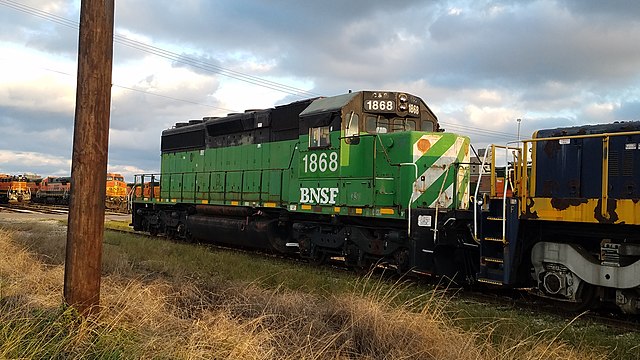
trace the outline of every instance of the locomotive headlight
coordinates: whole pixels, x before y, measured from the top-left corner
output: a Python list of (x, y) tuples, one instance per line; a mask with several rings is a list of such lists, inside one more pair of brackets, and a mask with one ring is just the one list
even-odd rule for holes
[(402, 93), (401, 92), (398, 96), (398, 109), (401, 111), (407, 111), (408, 107), (408, 97), (406, 94)]

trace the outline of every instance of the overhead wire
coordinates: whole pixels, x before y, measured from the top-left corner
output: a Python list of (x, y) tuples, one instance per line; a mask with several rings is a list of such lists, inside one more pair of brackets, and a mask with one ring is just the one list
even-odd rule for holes
[(458, 124), (439, 122), (446, 129), (451, 129), (463, 134), (476, 136), (498, 138), (509, 141), (517, 141), (517, 135), (493, 130), (472, 127), (462, 124)]
[[(136, 92), (144, 93), (144, 94), (163, 98), (172, 100), (211, 108), (228, 112), (229, 113), (239, 112), (238, 110), (230, 109), (216, 106), (199, 102), (173, 97), (166, 95), (161, 94), (117, 84), (112, 82), (112, 87), (114, 87)], [(61, 70), (53, 69), (46, 67), (39, 67), (35, 66), (35, 68), (59, 74), (75, 78), (75, 75)], [(6, 59), (0, 58), (0, 62)]]
[(154, 96), (182, 102), (209, 107), (214, 109), (221, 110), (231, 113), (238, 112), (238, 110), (229, 109), (215, 106), (198, 102), (182, 99), (156, 93), (124, 86), (115, 84), (112, 84), (112, 86), (132, 91), (139, 92), (150, 95)]
[[(321, 96), (319, 94), (284, 84), (254, 76), (196, 59), (135, 40), (130, 39), (124, 36), (118, 34), (114, 34), (114, 42), (129, 47), (183, 64), (191, 66), (198, 69), (217, 74), (266, 88), (302, 98), (308, 97)], [(79, 29), (79, 23), (67, 19), (12, 0), (0, 0), (1, 3), (13, 9), (74, 29)]]
[[(201, 70), (217, 74), (248, 83), (302, 98), (320, 96), (319, 94), (291, 86), (261, 78), (196, 59), (135, 40), (130, 39), (118, 34), (114, 34), (114, 42), (144, 52), (193, 67)], [(0, 0), (0, 4), (25, 13), (74, 29), (79, 29), (79, 24), (73, 21), (12, 0)], [(467, 126), (460, 124), (446, 123), (440, 122), (445, 127), (452, 128), (457, 131), (470, 135), (505, 139), (511, 141), (518, 139), (514, 134)], [(217, 107), (210, 105), (149, 92), (142, 90), (114, 84), (114, 86), (132, 91), (140, 92), (173, 100), (196, 104), (233, 112), (232, 110)]]

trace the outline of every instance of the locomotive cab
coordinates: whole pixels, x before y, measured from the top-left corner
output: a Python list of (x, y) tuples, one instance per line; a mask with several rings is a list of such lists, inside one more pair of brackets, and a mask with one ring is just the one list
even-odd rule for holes
[[(301, 244), (312, 244), (301, 248), (301, 252), (313, 256), (314, 250), (339, 255), (350, 242), (356, 246), (353, 262), (362, 263), (369, 259), (385, 260), (403, 270), (433, 273), (455, 277), (457, 273), (469, 279), (476, 273), (472, 265), (462, 272), (444, 264), (457, 258), (469, 264), (478, 256), (470, 237), (449, 236), (461, 223), (456, 221), (454, 212), (468, 209), (469, 139), (458, 135), (439, 132), (437, 118), (420, 98), (404, 93), (365, 91), (316, 100), (301, 113), (299, 179), (300, 189), (293, 189), (292, 199), (298, 197), (301, 211), (326, 214), (345, 222), (355, 224), (347, 229), (347, 242), (342, 233), (336, 232), (334, 241), (328, 242), (321, 227), (314, 228), (319, 234), (308, 239), (311, 227), (301, 224), (294, 228), (294, 235)], [(369, 229), (360, 228), (360, 221), (370, 218)], [(436, 259), (448, 258), (438, 265)], [(370, 244), (384, 244), (373, 249)], [(458, 215), (462, 220), (466, 215)]]

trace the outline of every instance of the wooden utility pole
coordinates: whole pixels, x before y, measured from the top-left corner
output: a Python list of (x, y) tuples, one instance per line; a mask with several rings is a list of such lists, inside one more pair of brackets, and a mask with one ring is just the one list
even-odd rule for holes
[(64, 299), (67, 304), (74, 307), (82, 314), (97, 311), (100, 296), (101, 262), (104, 222), (104, 214), (111, 92), (114, 13), (114, 0), (82, 0), (81, 5), (78, 56), (77, 88), (71, 176), (72, 180), (71, 198), (69, 210), (64, 285)]

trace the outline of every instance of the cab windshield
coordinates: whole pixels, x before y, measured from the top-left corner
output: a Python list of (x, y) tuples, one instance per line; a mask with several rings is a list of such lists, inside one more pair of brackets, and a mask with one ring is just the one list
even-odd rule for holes
[(379, 134), (396, 132), (407, 131), (416, 131), (416, 119), (399, 117), (387, 117), (379, 115), (367, 115), (365, 121), (365, 132), (372, 134)]

